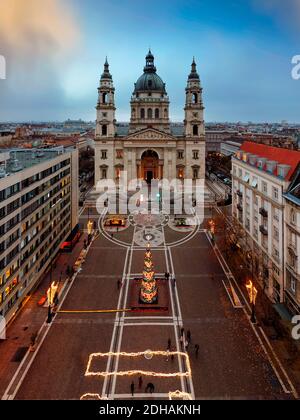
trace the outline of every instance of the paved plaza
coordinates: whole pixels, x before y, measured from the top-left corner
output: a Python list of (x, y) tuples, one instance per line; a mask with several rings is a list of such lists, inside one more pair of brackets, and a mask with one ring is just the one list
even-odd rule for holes
[[(197, 226), (187, 231), (175, 230), (156, 215), (151, 221), (146, 217), (138, 223), (131, 222), (124, 230), (112, 233), (104, 230), (104, 219), (99, 219), (100, 232), (91, 245), (81, 271), (77, 273), (61, 301), (60, 311), (45, 331), (42, 342), (24, 365), (4, 394), (4, 398), (27, 399), (148, 399), (159, 400), (173, 398), (172, 393), (180, 390), (179, 399), (286, 399), (293, 398), (292, 388), (280, 367), (273, 363), (270, 349), (261, 335), (258, 327), (252, 325), (249, 319), (249, 309), (241, 291), (235, 286), (241, 305), (234, 305), (227, 287), (228, 275), (225, 262), (212, 245), (204, 229)], [(156, 275), (162, 278), (167, 271), (172, 275), (168, 283), (168, 309), (164, 311), (129, 311), (131, 284), (134, 278), (141, 277), (145, 250), (145, 237), (152, 232), (150, 243)], [(146, 392), (147, 383), (155, 385), (154, 393)], [(191, 331), (191, 341), (186, 349), (187, 331)], [(133, 397), (130, 386), (133, 380), (135, 387)], [(169, 339), (171, 343), (170, 353), (167, 352)], [(196, 355), (195, 345), (199, 345), (199, 351)], [(94, 220), (99, 217), (92, 212)]]

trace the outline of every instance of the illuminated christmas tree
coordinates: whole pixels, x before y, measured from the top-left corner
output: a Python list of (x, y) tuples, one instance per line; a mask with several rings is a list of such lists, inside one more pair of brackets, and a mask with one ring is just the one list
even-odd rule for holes
[(158, 291), (155, 276), (154, 268), (152, 260), (152, 254), (150, 249), (150, 245), (149, 243), (145, 254), (144, 261), (144, 265), (143, 276), (140, 294), (140, 299), (142, 303), (148, 304), (152, 304), (157, 302), (158, 296)]

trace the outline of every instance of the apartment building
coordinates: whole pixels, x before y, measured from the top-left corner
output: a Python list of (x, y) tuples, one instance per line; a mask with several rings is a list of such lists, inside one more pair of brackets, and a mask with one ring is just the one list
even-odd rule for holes
[(296, 314), (300, 314), (300, 235), (300, 170), (298, 169), (293, 180), (292, 181), (286, 194), (284, 194), (285, 204), (284, 218), (285, 228), (285, 261), (284, 265), (285, 269), (285, 286), (284, 291), (286, 304), (291, 313)]
[(67, 237), (78, 222), (78, 150), (58, 148), (57, 149), (33, 150), (19, 149), (7, 151), (0, 154), (0, 302), (0, 315), (5, 316), (7, 323), (21, 306), (24, 299), (36, 286), (58, 252), (61, 244)]
[(254, 274), (260, 282), (265, 292), (273, 302), (285, 302), (285, 271), (284, 267), (286, 255), (285, 233), (285, 199), (284, 194), (287, 192), (300, 161), (300, 152), (268, 146), (251, 142), (245, 142), (240, 149), (232, 159), (233, 195), (232, 215), (242, 225), (245, 235), (240, 240), (241, 247), (250, 261)]

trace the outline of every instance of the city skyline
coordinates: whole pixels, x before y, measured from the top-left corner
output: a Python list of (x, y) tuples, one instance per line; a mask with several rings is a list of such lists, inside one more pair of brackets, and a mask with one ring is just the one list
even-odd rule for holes
[[(288, 0), (288, 6), (281, 5), (279, 1), (228, 1), (226, 7), (221, 2), (193, 1), (187, 5), (182, 1), (177, 0), (171, 4), (152, 2), (150, 7), (144, 2), (129, 1), (125, 3), (88, 0), (83, 4), (77, 0), (55, 1), (45, 1), (42, 11), (35, 0), (25, 3), (21, 0), (16, 1), (13, 7), (5, 0), (0, 21), (0, 34), (2, 41), (0, 53), (7, 61), (7, 80), (0, 80), (0, 97), (5, 105), (0, 114), (0, 121), (62, 121), (70, 118), (74, 119), (95, 120), (96, 89), (107, 55), (116, 90), (117, 121), (128, 121), (130, 116), (130, 100), (135, 81), (142, 74), (145, 56), (150, 45), (154, 55), (158, 73), (164, 81), (170, 98), (170, 119), (182, 122), (186, 82), (193, 56), (196, 60), (203, 88), (206, 107), (205, 121), (279, 122), (283, 120), (298, 123), (298, 92), (300, 82), (292, 78), (292, 57), (298, 54), (297, 39), (299, 35), (300, 8), (298, 1)], [(22, 12), (23, 19), (16, 28), (15, 22)]]

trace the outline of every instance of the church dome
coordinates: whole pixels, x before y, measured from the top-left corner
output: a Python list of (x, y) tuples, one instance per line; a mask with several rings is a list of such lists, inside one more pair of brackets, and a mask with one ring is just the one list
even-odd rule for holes
[(149, 49), (149, 52), (146, 57), (146, 65), (144, 68), (144, 73), (137, 81), (135, 85), (135, 89), (134, 93), (143, 92), (157, 92), (166, 93), (165, 89), (165, 85), (161, 78), (157, 75), (156, 70), (154, 63), (154, 57)]

